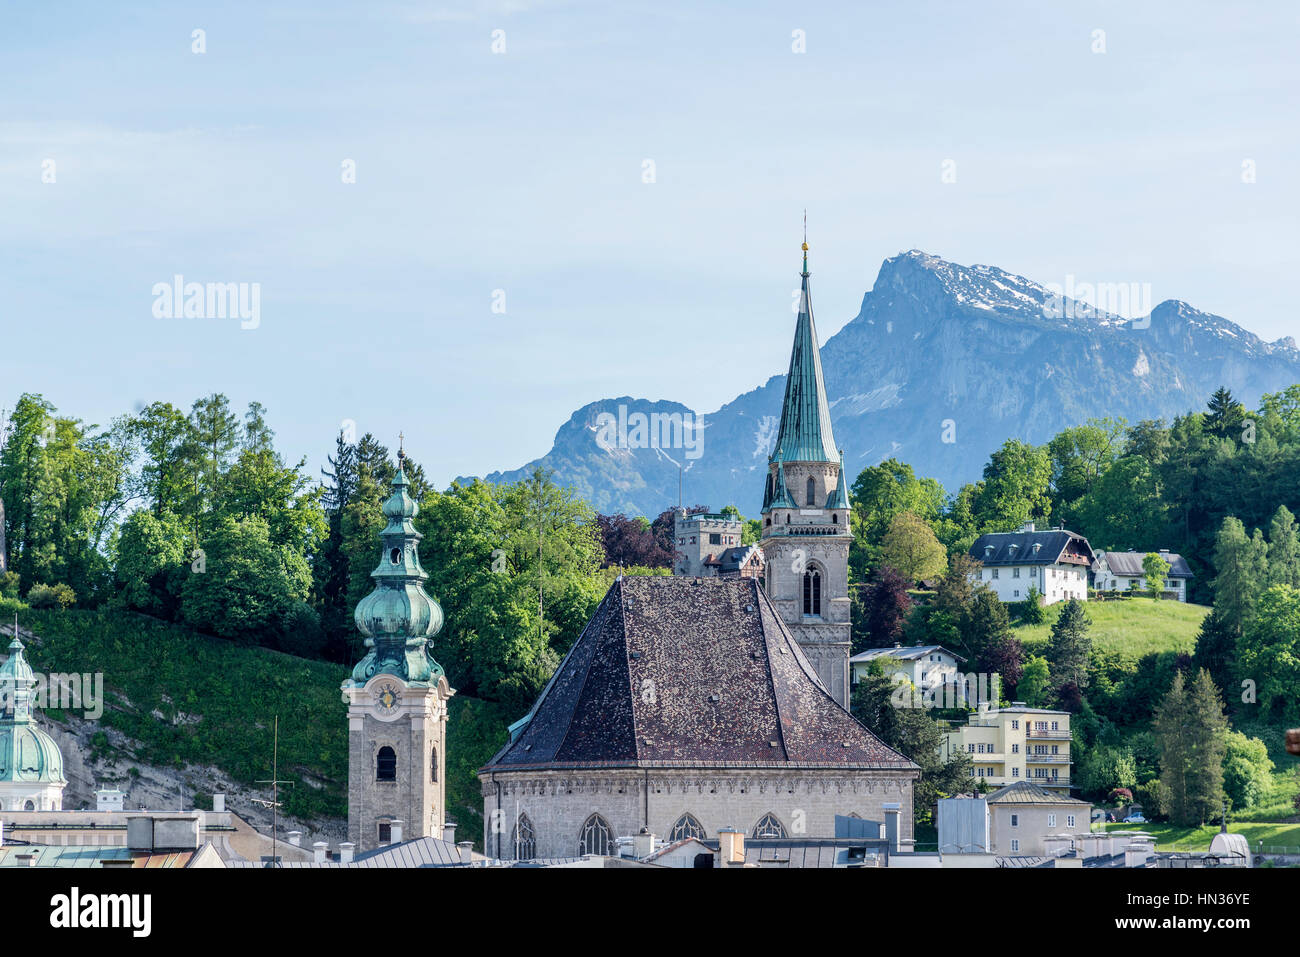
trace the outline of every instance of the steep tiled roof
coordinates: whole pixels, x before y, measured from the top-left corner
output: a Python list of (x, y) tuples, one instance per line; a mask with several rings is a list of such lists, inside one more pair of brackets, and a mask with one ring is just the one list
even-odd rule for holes
[(1042, 531), (1002, 533), (989, 533), (979, 536), (972, 545), (969, 554), (987, 566), (1010, 565), (1049, 565), (1061, 560), (1063, 555), (1077, 552), (1081, 564), (1091, 564), (1093, 553), (1085, 537), (1063, 528)]
[(876, 738), (833, 699), (754, 579), (623, 577), (614, 583), (522, 727), (483, 770), (561, 767), (666, 767), (795, 766), (912, 769), (916, 766)]

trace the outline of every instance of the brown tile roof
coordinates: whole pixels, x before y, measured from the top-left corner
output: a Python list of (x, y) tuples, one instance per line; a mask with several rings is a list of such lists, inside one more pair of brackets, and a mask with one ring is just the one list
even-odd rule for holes
[(532, 711), (530, 720), (483, 770), (572, 767), (661, 767), (798, 766), (915, 769), (911, 761), (884, 745), (830, 696), (755, 579), (625, 577), (615, 582)]

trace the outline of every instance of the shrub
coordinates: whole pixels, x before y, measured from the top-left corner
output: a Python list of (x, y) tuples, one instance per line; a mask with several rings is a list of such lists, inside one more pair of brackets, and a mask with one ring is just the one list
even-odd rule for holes
[(19, 598), (20, 593), (19, 589), (20, 581), (20, 577), (16, 571), (8, 571), (0, 576), (0, 598), (15, 599)]
[(51, 586), (41, 583), (37, 583), (32, 586), (27, 595), (27, 602), (32, 608), (43, 609), (57, 608), (64, 609), (71, 607), (76, 602), (76, 595), (72, 588), (65, 584), (58, 584)]
[(1127, 787), (1115, 788), (1110, 792), (1107, 798), (1108, 803), (1116, 805), (1133, 803), (1133, 792)]

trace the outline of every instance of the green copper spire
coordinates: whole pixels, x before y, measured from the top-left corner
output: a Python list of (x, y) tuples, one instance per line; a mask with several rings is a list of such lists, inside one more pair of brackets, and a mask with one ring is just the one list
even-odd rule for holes
[(837, 462), (837, 458), (811, 306), (807, 260), (807, 241), (802, 246), (804, 255), (800, 304), (779, 429), (776, 444), (783, 449), (787, 461)]
[(775, 473), (771, 496), (765, 504), (763, 509), (764, 513), (774, 508), (798, 508), (788, 490), (785, 479), (785, 473), (782, 447), (778, 446), (775, 458)]
[(839, 470), (836, 488), (829, 493), (825, 508), (830, 509), (845, 509), (849, 508), (848, 498), (846, 493), (847, 475), (844, 468), (843, 455), (843, 450), (839, 450)]
[(379, 673), (393, 674), (410, 683), (435, 683), (444, 670), (428, 653), (427, 644), (442, 628), (443, 615), (439, 604), (425, 592), (423, 585), (428, 576), (419, 563), (418, 543), (422, 536), (415, 530), (412, 519), (418, 514), (418, 505), (408, 492), (409, 483), (404, 471), (405, 457), (403, 449), (399, 451), (397, 472), (392, 482), (392, 493), (381, 508), (388, 522), (380, 534), (383, 545), (379, 566), (371, 573), (376, 588), (357, 605), (354, 618), (370, 651), (354, 669), (351, 679), (360, 685)]

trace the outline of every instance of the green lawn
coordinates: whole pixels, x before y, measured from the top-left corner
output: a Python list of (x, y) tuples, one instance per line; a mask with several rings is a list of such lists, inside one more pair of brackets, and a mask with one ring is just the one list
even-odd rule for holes
[[(1090, 633), (1097, 648), (1105, 650), (1118, 650), (1135, 659), (1152, 652), (1171, 651), (1193, 652), (1201, 621), (1211, 609), (1207, 606), (1137, 596), (1129, 599), (1086, 602), (1086, 613), (1091, 622)], [(1057, 603), (1046, 609), (1047, 620), (1041, 625), (1017, 625), (1012, 629), (1029, 653), (1041, 654), (1046, 645), (1050, 630), (1065, 603)]]
[[(1116, 823), (1105, 825), (1107, 831), (1137, 830), (1151, 834), (1156, 843), (1156, 849), (1162, 851), (1175, 849), (1182, 851), (1207, 850), (1215, 834), (1219, 832), (1219, 827), (1215, 825), (1200, 827), (1179, 827), (1169, 824), (1150, 823), (1129, 825)], [(1243, 834), (1247, 838), (1253, 852), (1261, 843), (1267, 845), (1300, 848), (1300, 823), (1293, 822), (1273, 823), (1229, 822), (1229, 832)]]

